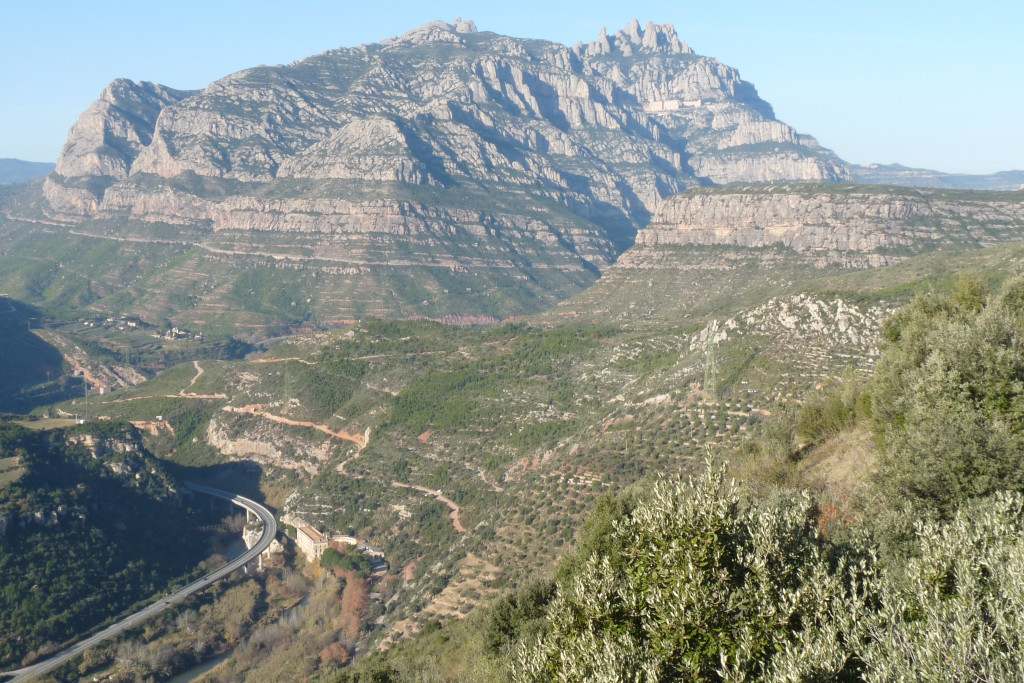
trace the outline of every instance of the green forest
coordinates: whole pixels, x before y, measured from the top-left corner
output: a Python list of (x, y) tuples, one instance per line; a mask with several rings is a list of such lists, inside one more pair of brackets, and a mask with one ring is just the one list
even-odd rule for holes
[(131, 425), (111, 421), (94, 423), (64, 430), (34, 432), (13, 424), (0, 423), (0, 463), (7, 463), (10, 476), (0, 480), (0, 575), (5, 576), (0, 597), (0, 668), (15, 668), (100, 625), (134, 605), (189, 579), (209, 552), (206, 544), (196, 537), (200, 525), (210, 523), (208, 510), (194, 510), (191, 498), (181, 495), (182, 488), (156, 459), (146, 453)]

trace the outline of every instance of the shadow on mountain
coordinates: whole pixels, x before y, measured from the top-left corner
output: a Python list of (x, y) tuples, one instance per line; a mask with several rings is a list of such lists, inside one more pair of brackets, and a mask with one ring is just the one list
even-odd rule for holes
[(166, 459), (164, 466), (173, 477), (180, 481), (195, 483), (242, 495), (258, 502), (264, 503), (264, 496), (258, 487), (263, 474), (262, 467), (256, 463), (247, 461), (200, 466), (183, 465)]
[(43, 314), (36, 308), (5, 296), (0, 296), (0, 374), (0, 412), (26, 413), (37, 407), (80, 396), (83, 391), (82, 379), (65, 375), (63, 356), (57, 349), (30, 330), (30, 326), (37, 325)]

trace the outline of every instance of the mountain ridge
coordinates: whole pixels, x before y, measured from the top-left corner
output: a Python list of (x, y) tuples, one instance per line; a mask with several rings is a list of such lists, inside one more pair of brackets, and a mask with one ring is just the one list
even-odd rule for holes
[(856, 182), (872, 184), (885, 184), (956, 189), (969, 189), (1007, 191), (1024, 189), (1024, 170), (1009, 170), (986, 174), (950, 173), (928, 169), (908, 167), (898, 163), (883, 164), (851, 165), (851, 171)]
[[(322, 302), (283, 302), (288, 320), (384, 317), (509, 316), (533, 313), (588, 285), (628, 247), (665, 198), (688, 187), (721, 182), (791, 179), (842, 180), (849, 176), (845, 163), (775, 118), (771, 108), (736, 71), (712, 58), (695, 55), (670, 25), (632, 23), (620, 31), (574, 47), (477, 31), (471, 21), (433, 22), (382, 43), (330, 50), (284, 66), (243, 69), (194, 92), (116, 79), (74, 124), (56, 170), (46, 180), (36, 214), (11, 214), (49, 223), (52, 234), (72, 234), (89, 251), (97, 239), (114, 240), (127, 261), (126, 244), (178, 245), (175, 250), (201, 248), (189, 270), (217, 276), (216, 289), (231, 288), (255, 268), (279, 271), (287, 263), (329, 283)], [(216, 315), (225, 300), (219, 293), (210, 300), (215, 309), (186, 314), (188, 306), (159, 307), (161, 316), (193, 326)], [(153, 297), (140, 290), (140, 315), (157, 315)], [(266, 313), (254, 312), (243, 325), (267, 324)], [(372, 285), (352, 278), (369, 274)]]
[(10, 158), (1, 158), (0, 163), (0, 185), (27, 182), (46, 175), (55, 169), (55, 164), (51, 162), (36, 162)]

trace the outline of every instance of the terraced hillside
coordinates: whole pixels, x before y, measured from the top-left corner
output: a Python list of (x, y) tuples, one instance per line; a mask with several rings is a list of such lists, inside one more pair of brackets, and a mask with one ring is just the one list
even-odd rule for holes
[[(385, 549), (392, 577), (381, 583), (374, 641), (399, 638), (433, 619), (460, 615), (532, 571), (549, 568), (571, 543), (578, 518), (597, 497), (642, 478), (696, 468), (706, 449), (731, 454), (765, 417), (846, 373), (869, 371), (875, 357), (878, 328), (885, 315), (916, 290), (950, 285), (959, 269), (997, 275), (1015, 269), (1024, 247), (1013, 245), (970, 252), (959, 262), (917, 256), (897, 266), (858, 272), (815, 268), (801, 261), (767, 266), (746, 250), (695, 246), (667, 248), (665, 257), (678, 265), (661, 290), (623, 274), (616, 286), (623, 297), (664, 296), (649, 303), (666, 310), (661, 318), (641, 315), (629, 323), (630, 308), (552, 324), (560, 309), (536, 324), (523, 323), (471, 331), (425, 322), (363, 322), (335, 332), (296, 337), (246, 361), (201, 361), (180, 366), (140, 386), (96, 399), (100, 414), (131, 419), (146, 431), (150, 448), (187, 465), (230, 460), (258, 463), (267, 497), (292, 525), (306, 524), (367, 540)], [(748, 269), (720, 270), (721, 281), (700, 281), (689, 306), (670, 295), (673, 285), (692, 275), (686, 265), (710, 254)], [(776, 284), (735, 293), (728, 286), (755, 273)], [(583, 308), (580, 299), (561, 308)]]
[[(178, 365), (146, 382), (89, 399), (94, 416), (130, 419), (143, 434), (147, 449), (184, 466), (237, 461), (235, 472), (254, 479), (287, 525), (311, 524), (326, 532), (352, 536), (383, 549), (389, 570), (371, 579), (371, 618), (361, 651), (431, 628), (434, 621), (464, 616), (527, 577), (548, 572), (573, 545), (581, 518), (602, 495), (646, 478), (699, 468), (708, 449), (730, 459), (764, 420), (842, 377), (870, 372), (876, 358), (879, 327), (887, 314), (919, 291), (950, 289), (964, 272), (995, 282), (1020, 268), (1024, 245), (1018, 242), (985, 248), (963, 239), (883, 267), (860, 269), (823, 261), (784, 244), (761, 246), (642, 243), (630, 251), (592, 288), (535, 318), (479, 330), (421, 321), (363, 321), (336, 330), (292, 337), (244, 360), (200, 359)], [(50, 412), (81, 413), (83, 400), (50, 407)]]

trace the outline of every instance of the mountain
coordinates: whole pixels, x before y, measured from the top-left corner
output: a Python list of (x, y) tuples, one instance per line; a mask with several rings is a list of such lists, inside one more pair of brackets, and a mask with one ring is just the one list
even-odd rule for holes
[(20, 183), (45, 176), (54, 170), (55, 164), (47, 162), (33, 162), (3, 157), (0, 161), (0, 184)]
[[(168, 319), (179, 325), (253, 330), (264, 336), (276, 325), (366, 317), (501, 318), (539, 311), (592, 283), (633, 240), (664, 198), (690, 187), (717, 183), (850, 180), (849, 167), (829, 151), (775, 118), (770, 105), (732, 67), (694, 53), (669, 25), (632, 23), (620, 31), (574, 47), (477, 31), (472, 22), (434, 22), (382, 43), (332, 50), (289, 65), (249, 69), (226, 77), (199, 91), (181, 91), (150, 83), (115, 80), (73, 126), (57, 166), (32, 209), (9, 215), (50, 223), (47, 234), (73, 240), (79, 253), (111, 249), (103, 279), (82, 283), (74, 295), (101, 310)], [(129, 291), (110, 298), (117, 280), (135, 283)]]
[(1020, 170), (1006, 171), (983, 175), (952, 173), (909, 167), (898, 164), (870, 164), (868, 165), (851, 165), (850, 170), (854, 181), (858, 183), (897, 185), (958, 189), (995, 190), (999, 191), (1024, 189), (1024, 171)]

